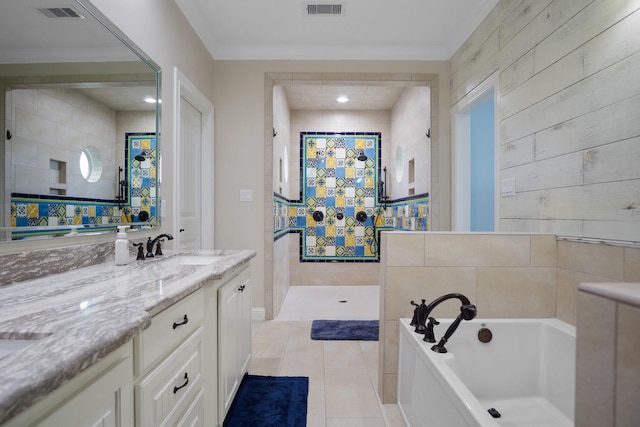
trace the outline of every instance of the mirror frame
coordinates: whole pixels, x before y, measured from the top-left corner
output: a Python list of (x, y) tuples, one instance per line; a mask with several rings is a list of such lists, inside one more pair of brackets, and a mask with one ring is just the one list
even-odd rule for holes
[[(108, 234), (116, 231), (118, 225), (131, 225), (130, 230), (140, 230), (159, 229), (161, 225), (160, 204), (160, 173), (158, 160), (155, 169), (157, 178), (155, 182), (155, 192), (153, 196), (156, 214), (146, 221), (99, 224), (88, 226), (84, 225), (30, 226), (10, 227), (0, 227), (0, 231), (4, 238), (0, 240), (0, 243), (22, 242), (26, 239), (55, 237), (63, 235), (72, 236), (94, 236), (98, 234)], [(159, 161), (160, 149), (160, 144), (161, 88), (161, 69), (156, 63), (111, 22), (92, 4), (86, 0), (75, 0), (76, 4), (110, 33), (114, 36), (149, 68), (149, 73), (155, 75), (155, 147)], [(64, 200), (82, 200), (82, 197), (63, 197)], [(110, 202), (117, 206), (118, 202), (117, 197), (112, 200), (101, 200), (105, 202)], [(125, 156), (125, 163), (126, 169), (130, 169), (128, 160)], [(127, 195), (127, 204), (131, 204), (131, 196)], [(7, 217), (10, 213), (4, 213)], [(127, 149), (124, 154), (127, 155)]]

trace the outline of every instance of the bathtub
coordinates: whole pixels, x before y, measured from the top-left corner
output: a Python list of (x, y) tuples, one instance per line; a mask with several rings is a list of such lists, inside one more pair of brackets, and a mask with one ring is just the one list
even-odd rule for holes
[[(422, 341), (423, 335), (416, 334), (408, 319), (400, 319), (398, 379), (398, 407), (408, 427), (460, 427), (465, 426), (494, 427), (573, 426), (575, 394), (575, 327), (556, 319), (478, 319), (462, 322), (445, 347), (449, 352), (440, 354), (430, 350), (433, 344)], [(440, 339), (453, 319), (443, 320), (435, 328), (436, 340)], [(488, 328), (493, 334), (489, 343), (480, 342), (478, 333), (481, 328)], [(493, 407), (500, 415), (499, 419), (492, 417), (488, 411)]]

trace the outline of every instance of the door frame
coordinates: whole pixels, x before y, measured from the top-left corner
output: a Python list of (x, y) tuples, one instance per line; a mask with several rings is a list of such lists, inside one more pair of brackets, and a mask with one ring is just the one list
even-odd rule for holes
[[(174, 133), (173, 138), (175, 145), (173, 164), (177, 182), (180, 172), (180, 152), (179, 147), (181, 131), (180, 127), (181, 107), (181, 99), (184, 99), (196, 108), (202, 114), (201, 137), (201, 182), (210, 184), (210, 188), (214, 190), (214, 106), (206, 97), (178, 68), (174, 66)], [(201, 242), (201, 249), (214, 249), (214, 194), (206, 194), (205, 185), (202, 184), (200, 198)], [(174, 206), (173, 211), (175, 227), (179, 229), (180, 210), (179, 206), (180, 200), (179, 185), (176, 181), (174, 185)], [(179, 238), (178, 243), (176, 249), (180, 249), (179, 244)]]
[(452, 207), (451, 211), (452, 219), (451, 223), (453, 231), (469, 231), (471, 215), (470, 204), (470, 121), (471, 112), (477, 107), (488, 101), (492, 96), (494, 103), (494, 232), (499, 231), (500, 205), (499, 189), (500, 175), (499, 161), (500, 145), (498, 118), (499, 108), (499, 72), (496, 71), (457, 102), (452, 108), (453, 131), (452, 140)]

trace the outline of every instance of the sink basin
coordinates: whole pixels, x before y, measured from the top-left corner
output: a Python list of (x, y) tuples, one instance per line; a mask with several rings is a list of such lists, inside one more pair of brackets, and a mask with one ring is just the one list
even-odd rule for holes
[(171, 258), (175, 262), (182, 265), (207, 265), (212, 263), (224, 257), (219, 256), (195, 255), (179, 255)]
[(17, 351), (27, 347), (37, 341), (34, 340), (16, 339), (0, 339), (0, 359), (5, 357)]

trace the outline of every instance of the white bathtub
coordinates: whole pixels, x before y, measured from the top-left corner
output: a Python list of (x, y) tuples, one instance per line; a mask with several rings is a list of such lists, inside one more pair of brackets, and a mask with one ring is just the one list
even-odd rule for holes
[[(555, 319), (477, 319), (462, 322), (447, 344), (448, 353), (440, 354), (430, 350), (433, 344), (422, 341), (423, 335), (416, 334), (408, 319), (400, 319), (400, 330), (398, 377), (398, 405), (407, 425), (411, 427), (455, 427), (470, 426), (493, 427), (503, 426), (516, 427), (538, 427), (573, 426), (575, 393), (575, 327)], [(484, 327), (491, 330), (493, 337), (489, 343), (479, 342), (478, 331)], [(445, 319), (435, 329), (436, 340), (440, 339), (453, 319)], [(487, 411), (493, 407), (502, 415), (494, 419)]]

